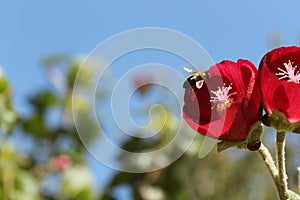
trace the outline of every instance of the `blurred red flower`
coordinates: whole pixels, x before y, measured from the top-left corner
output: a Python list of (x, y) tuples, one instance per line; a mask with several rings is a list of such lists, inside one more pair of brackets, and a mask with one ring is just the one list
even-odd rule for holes
[(136, 89), (137, 87), (137, 92), (142, 95), (146, 94), (150, 89), (151, 88), (151, 84), (148, 82), (151, 82), (152, 78), (151, 75), (139, 75), (134, 78), (134, 85)]
[(66, 169), (70, 167), (72, 163), (72, 162), (69, 156), (65, 155), (60, 155), (53, 157), (50, 162), (53, 169), (59, 171), (65, 170)]
[(208, 71), (204, 73), (204, 81), (199, 78), (199, 73), (188, 78), (184, 85), (185, 91), (183, 113), (183, 117), (190, 127), (201, 134), (206, 135), (212, 138), (219, 139), (225, 141), (240, 141), (246, 139), (246, 138), (251, 127), (255, 122), (259, 121), (261, 99), (258, 81), (257, 80), (257, 70), (253, 64), (249, 61), (240, 59), (236, 62), (230, 61), (223, 61), (211, 67)]
[(259, 72), (259, 78), (261, 86), (263, 102), (268, 115), (271, 115), (274, 110), (276, 110), (284, 114), (284, 115), (289, 122), (292, 123), (300, 122), (300, 108), (299, 104), (300, 100), (300, 69), (296, 66), (300, 66), (300, 48), (295, 46), (291, 46), (289, 47), (281, 47), (273, 50), (267, 53), (262, 59), (260, 63)]

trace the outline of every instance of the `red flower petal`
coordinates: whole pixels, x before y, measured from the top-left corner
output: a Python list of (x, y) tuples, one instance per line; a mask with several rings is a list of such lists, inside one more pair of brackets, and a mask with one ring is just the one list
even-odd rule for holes
[[(281, 80), (278, 78), (283, 77), (276, 74), (280, 72), (278, 68), (284, 69), (284, 63), (293, 63), (293, 67), (298, 66), (300, 67), (300, 48), (295, 46), (289, 47), (283, 47), (275, 49), (269, 52), (265, 55), (261, 61), (259, 69), (259, 77), (261, 85), (262, 95), (264, 105), (268, 114), (271, 115), (273, 110), (277, 110), (283, 113), (289, 121), (291, 123), (300, 122), (300, 108), (299, 104), (300, 100), (300, 84), (293, 82), (288, 82), (289, 78), (282, 78)], [(295, 75), (300, 69), (295, 68)]]
[[(190, 87), (186, 89), (184, 98), (185, 102), (183, 109), (183, 117), (192, 129), (204, 135), (221, 140), (234, 141), (244, 140), (247, 136), (251, 125), (258, 121), (259, 117), (260, 97), (260, 93), (257, 80), (256, 79), (257, 71), (255, 67), (251, 62), (244, 60), (238, 60), (237, 62), (229, 61), (223, 61), (211, 67), (208, 71), (210, 75), (210, 79), (206, 81), (200, 89), (195, 86)], [(225, 113), (220, 115), (214, 107), (212, 110), (211, 95), (210, 91), (217, 91), (219, 87), (223, 87), (223, 82), (225, 86), (231, 86), (230, 92), (234, 102), (228, 107)]]

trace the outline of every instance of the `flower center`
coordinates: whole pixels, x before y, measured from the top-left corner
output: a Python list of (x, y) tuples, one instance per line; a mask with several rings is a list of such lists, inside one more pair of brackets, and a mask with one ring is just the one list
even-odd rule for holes
[(216, 107), (216, 110), (219, 115), (222, 115), (226, 110), (226, 109), (230, 108), (233, 103), (233, 98), (229, 98), (233, 95), (237, 93), (236, 92), (229, 94), (230, 90), (232, 89), (231, 84), (232, 86), (232, 82), (227, 88), (225, 85), (225, 83), (222, 87), (218, 87), (218, 90), (216, 91), (211, 91), (211, 92), (214, 96), (211, 97), (210, 102), (214, 103), (213, 104), (212, 109)]
[(297, 67), (298, 66), (294, 66), (293, 68), (293, 61), (292, 63), (289, 59), (288, 63), (284, 63), (284, 65), (285, 69), (282, 69), (278, 67), (279, 73), (277, 73), (274, 75), (281, 76), (279, 79), (280, 80), (287, 78), (288, 79), (287, 81), (289, 82), (300, 83), (300, 73), (298, 70), (295, 74), (295, 71)]

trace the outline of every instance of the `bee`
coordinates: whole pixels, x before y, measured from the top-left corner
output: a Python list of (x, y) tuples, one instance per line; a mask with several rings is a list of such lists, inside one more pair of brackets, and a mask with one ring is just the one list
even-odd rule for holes
[(195, 70), (188, 67), (184, 67), (184, 70), (190, 73), (194, 73), (191, 76), (186, 79), (183, 85), (183, 88), (188, 88), (188, 87), (196, 85), (196, 86), (198, 89), (202, 88), (204, 81), (208, 80), (210, 77), (210, 73), (209, 75), (208, 71), (200, 72)]

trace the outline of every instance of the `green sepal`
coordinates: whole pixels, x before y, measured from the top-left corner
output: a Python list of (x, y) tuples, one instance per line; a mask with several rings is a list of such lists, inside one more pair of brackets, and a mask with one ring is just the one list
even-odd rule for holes
[(255, 151), (259, 149), (261, 144), (261, 138), (263, 130), (262, 126), (260, 121), (259, 121), (255, 123), (254, 123), (251, 127), (248, 135), (246, 140), (247, 148), (247, 149), (251, 151)]
[(287, 119), (283, 113), (277, 110), (273, 110), (271, 115), (268, 116), (268, 115), (263, 116), (263, 118), (262, 122), (267, 126), (275, 128), (277, 131), (290, 132), (300, 133), (300, 122), (294, 123), (290, 123)]
[(259, 149), (261, 142), (262, 128), (260, 120), (252, 125), (249, 131), (248, 135), (246, 139), (241, 141), (222, 141), (217, 144), (217, 152), (219, 152), (219, 153), (231, 147), (236, 147), (240, 149), (247, 149), (251, 151), (255, 151)]
[(242, 148), (243, 144), (244, 146), (245, 141), (244, 140), (242, 141), (222, 141), (217, 144), (217, 152), (219, 153), (231, 147), (235, 147)]
[(299, 194), (296, 193), (290, 190), (288, 190), (289, 198), (289, 200), (300, 200), (300, 198)]

